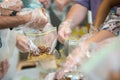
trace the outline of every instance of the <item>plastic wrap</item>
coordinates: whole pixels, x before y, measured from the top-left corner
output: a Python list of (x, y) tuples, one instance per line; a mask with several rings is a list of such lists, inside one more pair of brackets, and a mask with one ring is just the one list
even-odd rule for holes
[(120, 63), (119, 65), (120, 57), (120, 48), (119, 50), (120, 46), (119, 44), (120, 42), (120, 38), (118, 37), (113, 37), (115, 38), (111, 38), (103, 41), (97, 44), (95, 48), (92, 50), (91, 54), (92, 54), (91, 58), (87, 60), (84, 64), (81, 65), (81, 70), (80, 70), (83, 74), (84, 72), (84, 74), (87, 79), (88, 80), (110, 80), (110, 73), (113, 72), (119, 73), (120, 69)]
[(73, 49), (70, 53), (66, 60), (65, 64), (63, 64), (63, 66), (61, 70), (56, 73), (56, 76), (58, 79), (62, 77), (67, 73), (73, 70), (76, 66), (80, 65), (86, 61), (91, 55), (90, 53), (93, 48), (95, 47), (94, 43), (89, 44), (91, 45), (86, 45), (83, 43), (93, 35), (94, 34), (87, 34), (85, 35), (79, 39), (78, 43), (77, 41), (78, 45), (77, 43), (78, 47), (77, 45), (76, 48)]
[(9, 29), (2, 29), (4, 30), (0, 30), (0, 33), (1, 37), (0, 35), (2, 43), (2, 47), (0, 49), (0, 62), (6, 59), (9, 59), (13, 53), (15, 47), (16, 41), (16, 37), (14, 36), (16, 36), (14, 31), (10, 31)]
[[(41, 68), (43, 72), (43, 70), (46, 71), (50, 71), (57, 68), (55, 59), (54, 54), (54, 50), (56, 45), (57, 39), (57, 34), (56, 27), (52, 27), (48, 29), (46, 27), (46, 30), (41, 32), (42, 31), (40, 31), (36, 33), (25, 33), (25, 34), (28, 38), (32, 40), (35, 45), (40, 48), (40, 52), (39, 56), (29, 56), (28, 59), (30, 60), (37, 61), (37, 66), (40, 70)], [(49, 50), (45, 50), (48, 49), (49, 48)]]
[(41, 8), (37, 8), (33, 10), (28, 8), (26, 8), (22, 10), (21, 11), (19, 14), (20, 15), (31, 14), (31, 20), (25, 24), (18, 26), (20, 27), (24, 27), (24, 31), (28, 32), (29, 31), (36, 31), (43, 30), (43, 29), (47, 23), (48, 21), (48, 15), (46, 13), (45, 9)]
[[(43, 29), (47, 22), (47, 15), (44, 10), (43, 12), (43, 9), (39, 8), (35, 9), (35, 10), (27, 8), (22, 9), (19, 13), (19, 15), (31, 15), (31, 17), (30, 21), (25, 24), (19, 25), (17, 29), (18, 31), (19, 29), (20, 34), (24, 35), (25, 32), (25, 34), (28, 33), (37, 33), (38, 32), (39, 33), (41, 29)], [(21, 43), (23, 46), (20, 45), (20, 47), (19, 45), (20, 49), (23, 49), (20, 51), (24, 52), (22, 51), (27, 52), (25, 51), (27, 48), (27, 51), (32, 50), (35, 49), (38, 51), (36, 53), (40, 52), (39, 51), (32, 41), (32, 40), (23, 36), (24, 37), (21, 36), (22, 39), (21, 40), (22, 42)], [(28, 46), (29, 46), (29, 50), (28, 50)], [(25, 45), (22, 44), (23, 42), (24, 44)], [(20, 42), (20, 40), (18, 41)], [(28, 45), (29, 43), (30, 45)]]
[[(53, 27), (52, 28), (46, 31), (40, 31), (36, 33), (35, 31), (35, 33), (25, 32), (25, 34), (28, 38), (32, 40), (36, 46), (43, 46), (51, 48), (53, 43), (54, 43), (55, 46), (57, 41), (56, 38), (57, 40), (57, 34), (56, 29), (57, 28)], [(55, 48), (55, 47), (54, 46), (54, 48)]]
[(71, 26), (72, 24), (72, 20), (66, 20), (68, 21), (64, 21), (60, 24), (58, 32), (58, 40), (62, 43), (66, 42), (64, 41), (68, 39), (69, 39), (70, 36), (72, 32)]
[(23, 4), (21, 0), (3, 0), (3, 1), (0, 5), (2, 8), (5, 8), (18, 11), (21, 10), (22, 6), (23, 8)]

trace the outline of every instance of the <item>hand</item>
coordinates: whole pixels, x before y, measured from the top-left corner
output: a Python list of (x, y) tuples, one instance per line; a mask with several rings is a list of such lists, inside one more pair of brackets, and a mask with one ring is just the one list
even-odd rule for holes
[(76, 67), (81, 64), (82, 64), (82, 63), (85, 58), (86, 54), (85, 55), (85, 50), (82, 49), (80, 45), (79, 47), (75, 48), (72, 52), (67, 58), (65, 63), (62, 68), (62, 69), (57, 72), (56, 71), (55, 78), (55, 79), (59, 79), (58, 80), (64, 77), (65, 74), (71, 71)]
[(62, 43), (64, 43), (66, 39), (67, 40), (70, 36), (72, 31), (71, 26), (72, 22), (71, 24), (71, 21), (66, 21), (62, 22), (62, 24), (60, 24), (58, 32), (58, 40)]
[(48, 8), (49, 8), (51, 0), (39, 0), (39, 2), (40, 2), (45, 6), (43, 7), (47, 9)]
[(0, 5), (2, 8), (6, 8), (11, 10), (20, 11), (23, 6), (23, 4), (21, 0), (3, 0), (3, 1)]
[(45, 11), (45, 10), (41, 8), (39, 8), (35, 9), (32, 13), (32, 18), (30, 22), (28, 23), (30, 27), (42, 30), (48, 22), (48, 16)]
[(5, 60), (1, 62), (0, 65), (0, 80), (4, 77), (8, 70), (9, 66), (9, 64), (7, 60)]
[(63, 11), (64, 8), (71, 2), (73, 1), (71, 0), (55, 0), (55, 4), (58, 9), (58, 10)]
[(24, 52), (28, 52), (30, 50), (29, 45), (29, 39), (28, 41), (27, 37), (17, 34), (16, 37), (16, 44), (17, 48)]
[(64, 78), (64, 75), (69, 72), (73, 70), (72, 69), (77, 65), (73, 62), (75, 61), (70, 57), (67, 57), (67, 58), (66, 62), (60, 70), (55, 73), (55, 77), (54, 78), (58, 80)]

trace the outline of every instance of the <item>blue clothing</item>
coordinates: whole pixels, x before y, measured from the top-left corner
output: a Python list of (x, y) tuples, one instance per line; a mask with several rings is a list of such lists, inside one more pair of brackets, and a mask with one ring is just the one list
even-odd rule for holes
[(25, 8), (34, 8), (32, 9), (42, 7), (44, 6), (38, 1), (40, 0), (22, 0), (23, 3)]
[(81, 5), (86, 7), (87, 9), (92, 11), (92, 20), (94, 21), (96, 14), (97, 11), (100, 4), (101, 4), (102, 0), (75, 0), (76, 3), (81, 4)]

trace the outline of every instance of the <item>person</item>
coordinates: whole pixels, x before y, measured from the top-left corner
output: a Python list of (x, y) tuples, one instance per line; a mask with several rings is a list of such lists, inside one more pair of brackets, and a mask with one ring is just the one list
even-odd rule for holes
[[(1, 13), (0, 18), (1, 18), (0, 23), (0, 29), (3, 30), (8, 30), (9, 33), (10, 31), (10, 30), (6, 28), (12, 28), (22, 24), (25, 24), (31, 21), (32, 15), (31, 13), (23, 15), (18, 15), (21, 13), (17, 10), (15, 10), (16, 8), (15, 7), (17, 6), (14, 5), (14, 8), (12, 4), (12, 8), (7, 7), (6, 6), (7, 5), (10, 3), (6, 2), (8, 3), (3, 2), (2, 4), (1, 2), (0, 13)], [(2, 60), (4, 61), (0, 62), (1, 65), (0, 70), (0, 78), (3, 78), (8, 70), (9, 64), (8, 65), (8, 60)], [(16, 36), (17, 42), (16, 44), (18, 48), (22, 47), (23, 49), (26, 48), (26, 43), (29, 43), (25, 41), (28, 40), (23, 37), (19, 35)], [(44, 26), (47, 22), (47, 18), (43, 17), (45, 18), (39, 16), (39, 18), (37, 20), (37, 24)], [(44, 17), (44, 15), (41, 9), (36, 9), (38, 10), (34, 10), (36, 11), (40, 10), (41, 13)], [(1, 48), (3, 44), (1, 43), (3, 41), (2, 38), (0, 38), (1, 42), (0, 42), (1, 46)], [(4, 7), (6, 7), (6, 8), (4, 10)], [(21, 4), (20, 6), (22, 7)], [(27, 47), (29, 47), (28, 45)]]
[(91, 0), (83, 0), (85, 1), (81, 0), (75, 0), (75, 4), (73, 4), (64, 21), (60, 24), (58, 32), (58, 39), (61, 43), (65, 43), (63, 42), (68, 39), (70, 36), (73, 28), (82, 23), (85, 18), (89, 9), (90, 10), (92, 11), (92, 20), (94, 21), (96, 14), (96, 10), (97, 12), (98, 7), (100, 4), (102, 0), (93, 0), (95, 1)]
[[(114, 0), (103, 0), (101, 4), (97, 13), (96, 18), (94, 22), (95, 29), (96, 33), (93, 34), (95, 35), (91, 35), (93, 36), (87, 39), (82, 43), (82, 42), (79, 44), (81, 45), (74, 49), (71, 54), (68, 56), (66, 61), (61, 70), (57, 72), (55, 78), (59, 78), (58, 79), (62, 77), (68, 72), (76, 65), (79, 63), (83, 63), (82, 62), (85, 57), (89, 57), (89, 56), (86, 51), (87, 50), (88, 50), (90, 44), (95, 43), (97, 43), (109, 38), (119, 36), (120, 29), (119, 25), (120, 27), (120, 16), (119, 18), (120, 12), (116, 12), (118, 13), (113, 16), (114, 15), (110, 15), (110, 17), (102, 26), (104, 27), (100, 28), (101, 25), (104, 21), (108, 13), (113, 6), (118, 5), (120, 4), (120, 0), (112, 1)], [(64, 42), (64, 40), (66, 37), (64, 36), (68, 35), (67, 36), (69, 35), (65, 34), (64, 35), (63, 34), (61, 38), (63, 38), (59, 40), (62, 42)], [(60, 31), (64, 31), (66, 29), (63, 26), (62, 29), (64, 29), (64, 30), (60, 30)], [(72, 25), (76, 24), (74, 23), (72, 24), (70, 25)], [(60, 36), (60, 32), (58, 35)], [(73, 20), (73, 15), (72, 18)], [(71, 14), (73, 14), (72, 12)], [(67, 29), (69, 29), (68, 27)], [(71, 31), (70, 29), (69, 31)], [(118, 8), (119, 10), (119, 7)], [(94, 17), (93, 18), (94, 20)]]

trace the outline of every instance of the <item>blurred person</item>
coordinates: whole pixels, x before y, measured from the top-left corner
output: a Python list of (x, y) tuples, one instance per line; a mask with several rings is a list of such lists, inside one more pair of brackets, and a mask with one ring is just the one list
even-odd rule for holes
[[(19, 25), (25, 24), (31, 21), (32, 17), (32, 13), (27, 14), (23, 15), (18, 15), (21, 13), (17, 10), (15, 10), (17, 9), (13, 7), (12, 9), (8, 7), (5, 6), (9, 4), (9, 3), (2, 4), (1, 2), (0, 13), (1, 13), (0, 18), (1, 18), (0, 23), (0, 29), (2, 30), (6, 30), (4, 31), (9, 30), (7, 31), (12, 32), (8, 29), (6, 28), (10, 28), (17, 27)], [(27, 49), (28, 51), (29, 45), (28, 41), (24, 36), (18, 35), (16, 35), (16, 39), (17, 41), (16, 43), (17, 47), (21, 49), (21, 48), (26, 51)], [(9, 65), (7, 60), (2, 60), (4, 61), (0, 62), (1, 63), (0, 72), (0, 79), (3, 78), (8, 70), (8, 67)], [(40, 12), (41, 18), (40, 16), (36, 18), (35, 22), (36, 21), (37, 21), (36, 24), (42, 25), (42, 26), (46, 24), (47, 22), (47, 18), (45, 17), (43, 18), (42, 16), (46, 16), (45, 13), (43, 13), (42, 9), (38, 9), (35, 11), (40, 10), (41, 14)], [(2, 43), (2, 41), (3, 41), (0, 37), (0, 45), (1, 49), (3, 44)], [(21, 4), (20, 6), (22, 7)]]
[[(79, 63), (83, 63), (81, 62), (83, 61), (85, 57), (89, 57), (89, 55), (87, 53), (88, 47), (89, 49), (90, 44), (95, 43), (101, 42), (102, 41), (106, 39), (114, 37), (119, 36), (120, 30), (120, 14), (119, 7), (117, 7), (117, 12), (113, 15), (115, 16), (111, 15), (110, 14), (110, 18), (103, 24), (103, 23), (108, 13), (113, 6), (118, 5), (120, 4), (120, 0), (114, 0), (116, 1), (110, 0), (103, 0), (101, 4), (97, 13), (96, 18), (94, 22), (94, 26), (95, 26), (94, 30), (95, 32), (93, 36), (92, 34), (92, 37), (86, 39), (85, 41), (79, 43), (82, 44), (74, 49), (76, 50), (71, 51), (73, 52), (67, 57), (66, 63), (63, 66), (61, 70), (56, 73), (56, 78), (59, 79), (64, 76), (67, 72), (71, 71), (72, 68)], [(101, 26), (102, 23), (103, 25)]]
[[(30, 21), (31, 21), (32, 15), (31, 14), (21, 15), (22, 16), (17, 15), (18, 14), (20, 13), (15, 11), (14, 11), (1, 8), (0, 9), (2, 11), (1, 14), (0, 19), (1, 17), (0, 24), (0, 29), (3, 29), (17, 27), (19, 25), (27, 23)], [(21, 35), (18, 35), (16, 36), (17, 40), (17, 45), (19, 49), (21, 45), (22, 48), (22, 45), (25, 46), (30, 46), (25, 44), (30, 44), (25, 42), (29, 42), (28, 41), (27, 39), (26, 41), (24, 40), (28, 38), (23, 37), (23, 39)], [(47, 20), (46, 19), (41, 17), (43, 19), (38, 19), (37, 21), (39, 25), (44, 25), (43, 26), (47, 23)], [(29, 48), (27, 47), (26, 48), (25, 50), (26, 50)], [(9, 15), (13, 15), (14, 16), (9, 16)], [(15, 12), (16, 13), (16, 17), (15, 14)], [(24, 46), (23, 49), (24, 48), (25, 48)], [(42, 14), (42, 11), (41, 12)], [(40, 21), (40, 24), (39, 23)]]
[(102, 1), (103, 0), (93, 0), (95, 1), (91, 0), (75, 0), (75, 4), (73, 4), (68, 13), (64, 21), (60, 24), (58, 32), (58, 39), (61, 43), (65, 43), (63, 42), (68, 39), (70, 36), (73, 28), (74, 29), (77, 25), (81, 24), (87, 15), (88, 10), (91, 10), (92, 14), (92, 20), (94, 21), (96, 14), (96, 12), (98, 8)]
[[(8, 1), (4, 0), (0, 5), (1, 5), (1, 7), (4, 7), (0, 9), (2, 10), (1, 11), (1, 12), (2, 17), (1, 15), (0, 17), (3, 18), (0, 23), (1, 23), (0, 26), (1, 24), (0, 28), (10, 28), (15, 27), (22, 24), (29, 23), (30, 22), (33, 15), (32, 14), (32, 13), (24, 15), (18, 15), (22, 12), (20, 12), (16, 10), (15, 9), (16, 7), (17, 9), (18, 5), (19, 5), (19, 7), (20, 11), (22, 9), (23, 5), (21, 0), (14, 0), (16, 1), (13, 0), (6, 0)], [(39, 9), (38, 10), (40, 11), (39, 15), (40, 14), (38, 18), (38, 20), (36, 16), (36, 21), (32, 22), (35, 23), (37, 23), (35, 24), (41, 26), (41, 28), (44, 27), (47, 22), (47, 16), (45, 12), (43, 11), (45, 10)], [(17, 35), (16, 38), (18, 38), (17, 41), (17, 47), (23, 50), (23, 51), (27, 50), (29, 45), (27, 45), (25, 44), (30, 44), (26, 42), (28, 42), (27, 38), (23, 37), (25, 36), (22, 37), (21, 35)], [(11, 3), (15, 3), (16, 2), (16, 4), (10, 5)], [(11, 9), (11, 7), (12, 5), (14, 9), (13, 9)], [(36, 13), (38, 13), (38, 12), (36, 9)], [(10, 17), (10, 16), (14, 16), (15, 17)], [(26, 46), (26, 49), (24, 49), (25, 47)], [(18, 4), (22, 3), (20, 4), (22, 5), (20, 5)], [(8, 24), (5, 23), (6, 21), (7, 23)], [(6, 18), (9, 17), (11, 18)], [(4, 10), (3, 8), (4, 8), (5, 8)], [(8, 21), (9, 19), (9, 23)], [(22, 47), (23, 45), (24, 47)]]

